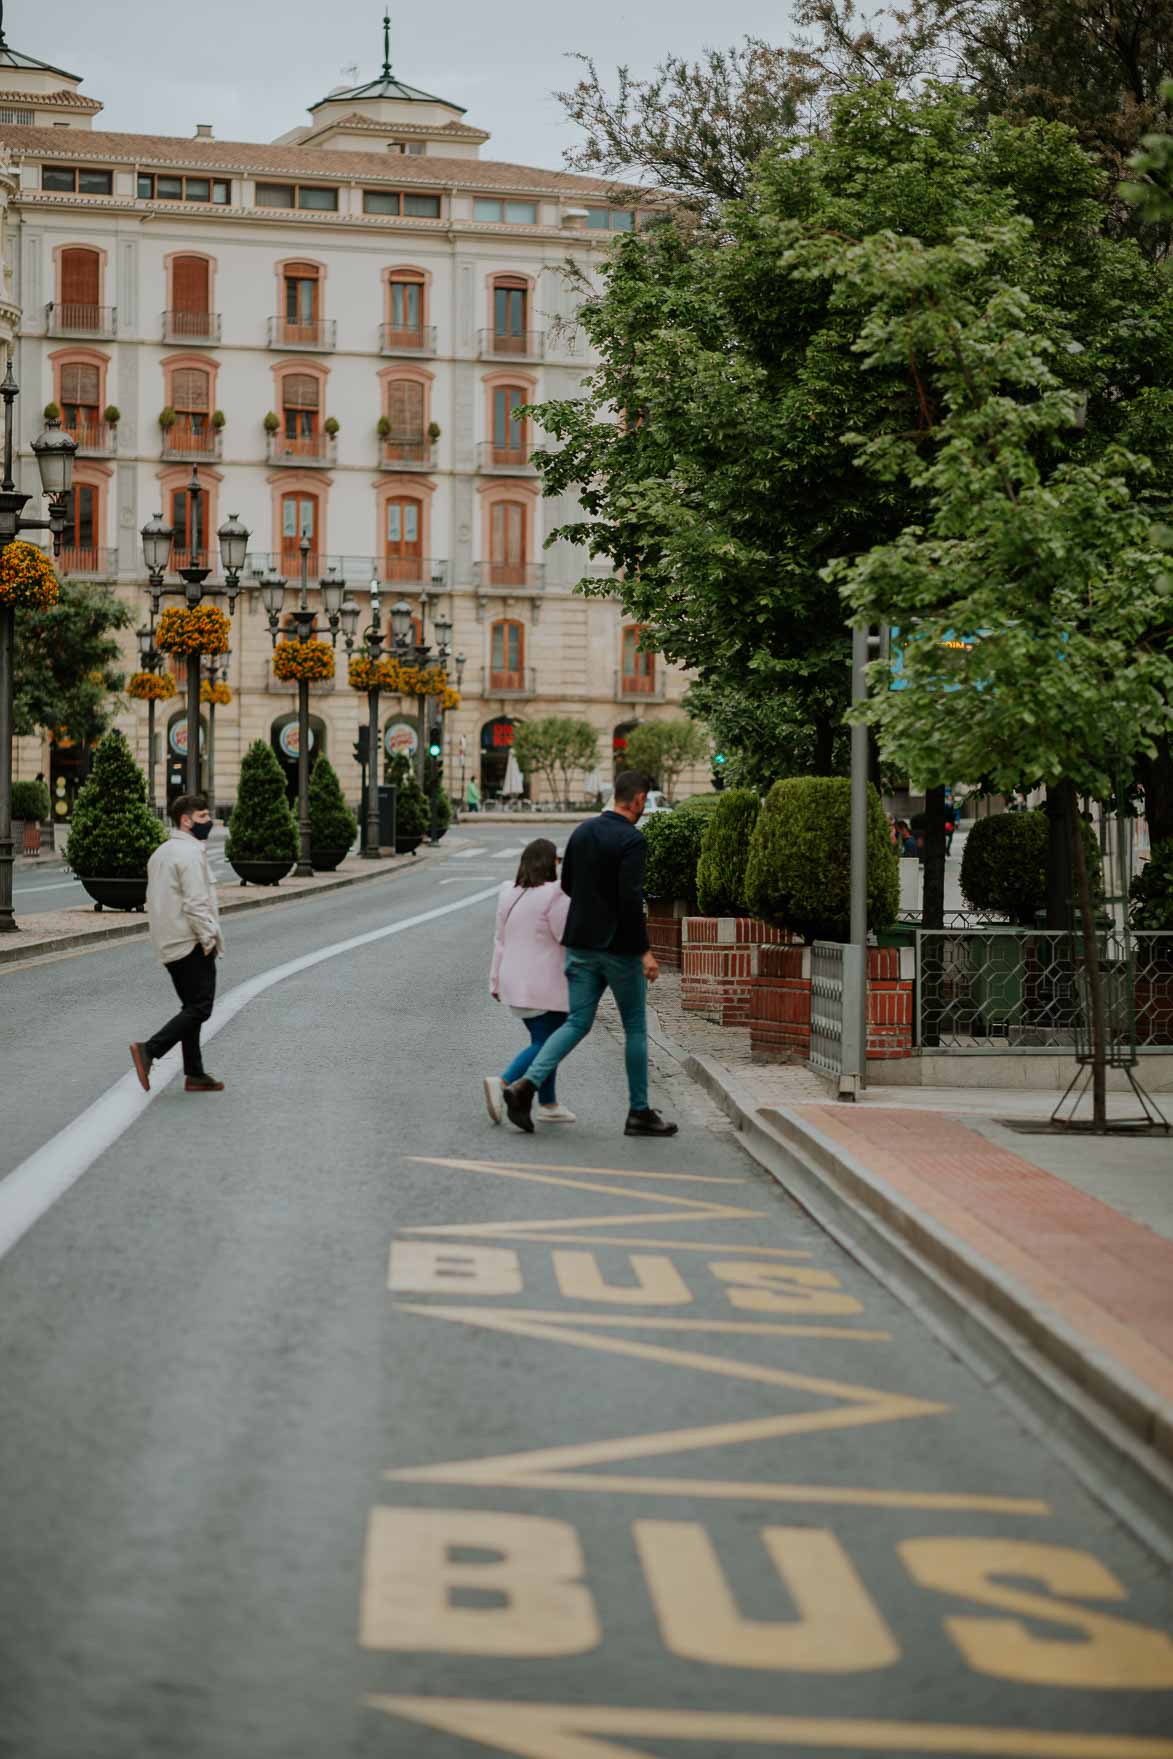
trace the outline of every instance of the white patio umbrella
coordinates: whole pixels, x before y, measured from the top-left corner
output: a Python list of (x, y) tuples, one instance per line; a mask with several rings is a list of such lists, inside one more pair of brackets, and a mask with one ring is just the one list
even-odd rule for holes
[(525, 786), (523, 776), (515, 756), (511, 750), (508, 760), (502, 788), (503, 795), (507, 797), (514, 796), (520, 796), (524, 794)]

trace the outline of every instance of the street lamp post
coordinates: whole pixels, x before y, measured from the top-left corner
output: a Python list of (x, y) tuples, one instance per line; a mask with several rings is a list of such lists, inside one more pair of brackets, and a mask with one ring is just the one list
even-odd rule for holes
[[(319, 629), (317, 613), (309, 607), (308, 563), (311, 541), (304, 535), (299, 546), (301, 561), (299, 605), (292, 612), (298, 642), (305, 643), (321, 634), (329, 633), (332, 645), (336, 646), (346, 591), (345, 581), (331, 567), (319, 582), (328, 625), (328, 630)], [(302, 675), (298, 680), (298, 714), (299, 742), (298, 757), (299, 853), (294, 878), (309, 878), (313, 875), (309, 802), (309, 680)], [(266, 576), (261, 588), (261, 596), (267, 612), (272, 643), (276, 645), (287, 582), (275, 572)]]
[[(382, 629), (380, 584), (377, 576), (372, 578), (370, 586), (370, 624), (363, 637), (367, 656), (375, 670), (375, 681), (368, 691), (366, 822), (364, 827), (362, 856), (369, 859), (379, 858), (381, 844), (378, 793), (378, 770), (380, 753), (379, 724), (380, 685), (377, 680), (377, 667), (382, 656), (385, 637)], [(360, 613), (357, 605), (348, 600), (343, 606), (341, 614), (348, 653), (352, 650)], [(405, 614), (410, 629), (410, 607), (397, 603), (392, 612), (392, 637), (397, 657), (403, 646), (403, 618)]]
[[(148, 700), (147, 798), (149, 810), (157, 815), (155, 783), (155, 737), (156, 698), (152, 695)], [(149, 623), (139, 628), (136, 633), (139, 646), (142, 669), (154, 676), (158, 670), (160, 655), (155, 645), (154, 613), (152, 609)]]
[(204, 673), (211, 687), (212, 694), (208, 707), (208, 733), (205, 794), (207, 798), (209, 811), (214, 819), (215, 813), (215, 724), (216, 702), (214, 694), (217, 685), (222, 679), (226, 682), (232, 650), (228, 649), (220, 656), (211, 656)]
[[(153, 623), (163, 597), (182, 596), (188, 609), (194, 609), (204, 597), (226, 597), (230, 615), (234, 615), (236, 600), (240, 592), (239, 573), (245, 561), (250, 533), (233, 514), (217, 532), (225, 578), (224, 587), (208, 587), (207, 582), (212, 568), (189, 565), (175, 570), (183, 584), (181, 588), (164, 588), (163, 581), (171, 556), (174, 533), (158, 513), (142, 528), (141, 535), (146, 565)], [(201, 659), (199, 653), (188, 655), (187, 676), (187, 732), (186, 791), (191, 794), (199, 793), (200, 767), (200, 705)], [(195, 465), (191, 479), (187, 486), (192, 536), (197, 538), (204, 528), (201, 511), (203, 490)], [(191, 553), (198, 556), (200, 547), (197, 542)]]
[[(5, 406), (4, 473), (0, 488), (0, 552), (27, 530), (49, 530), (57, 555), (66, 523), (76, 442), (62, 431), (59, 421), (52, 420), (32, 444), (40, 473), (42, 494), (49, 499), (50, 515), (48, 521), (25, 519), (23, 509), (30, 497), (17, 489), (13, 478), (14, 404), (19, 393), (10, 358), (0, 392)], [(11, 603), (0, 604), (0, 933), (17, 931), (13, 907), (12, 770), (15, 639), (15, 609)]]

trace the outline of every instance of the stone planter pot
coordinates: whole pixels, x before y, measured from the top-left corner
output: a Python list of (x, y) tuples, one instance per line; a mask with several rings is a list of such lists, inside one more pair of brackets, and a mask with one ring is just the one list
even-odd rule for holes
[(422, 835), (406, 836), (397, 835), (395, 841), (395, 851), (396, 855), (409, 854), (414, 856), (423, 839)]
[(311, 848), (311, 861), (315, 872), (329, 873), (335, 871), (349, 852), (348, 848), (325, 850)]
[(102, 878), (77, 875), (78, 880), (94, 902), (95, 910), (110, 909), (141, 912), (145, 909), (148, 883), (145, 874), (140, 878)]
[(230, 864), (244, 885), (275, 886), (290, 872), (294, 865), (293, 860), (263, 860), (231, 859)]

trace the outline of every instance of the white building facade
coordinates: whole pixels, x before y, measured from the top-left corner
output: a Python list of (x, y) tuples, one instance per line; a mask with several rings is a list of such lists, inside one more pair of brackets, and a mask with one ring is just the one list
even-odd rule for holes
[[(214, 532), (227, 514), (239, 514), (252, 534), (228, 674), (235, 701), (216, 716), (216, 796), (233, 799), (241, 753), (254, 738), (270, 740), (292, 774), (295, 691), (272, 678), (270, 638), (256, 583), (271, 566), (298, 583), (301, 539), (309, 538), (311, 586), (334, 567), (366, 616), (371, 580), (380, 581), (384, 608), (405, 597), (429, 634), (437, 611), (453, 622), (453, 650), (466, 656), (462, 704), (446, 721), (446, 771), (455, 792), (472, 776), (490, 796), (500, 787), (516, 721), (555, 712), (586, 718), (597, 730), (604, 774), (633, 721), (678, 712), (687, 679), (646, 654), (616, 601), (575, 595), (585, 553), (544, 539), (578, 507), (544, 499), (530, 458), (536, 438), (512, 413), (528, 402), (574, 395), (588, 363), (566, 261), (588, 277), (633, 212), (610, 204), (602, 182), (481, 159), (485, 136), (454, 106), (399, 82), (389, 64), (368, 84), (333, 92), (311, 108), (311, 122), (269, 145), (220, 142), (202, 125), (191, 139), (102, 132), (77, 77), (0, 45), (0, 145), (8, 155), (5, 264), (12, 299), (24, 475), (44, 408), (55, 404), (80, 445), (62, 573), (114, 583), (144, 621), (147, 607), (139, 528), (158, 511), (173, 525), (177, 551), (205, 553), (218, 572)], [(314, 735), (353, 798), (359, 781), (352, 749), (367, 702), (348, 689), (341, 641), (335, 682), (313, 689)], [(45, 771), (66, 799), (75, 785), (76, 751), (22, 741), (17, 774)], [(177, 696), (160, 718), (172, 786), (181, 783), (182, 702)], [(404, 740), (415, 702), (385, 699), (385, 738)], [(130, 703), (118, 721), (146, 762), (145, 710)], [(194, 465), (205, 493), (197, 503), (187, 490)]]

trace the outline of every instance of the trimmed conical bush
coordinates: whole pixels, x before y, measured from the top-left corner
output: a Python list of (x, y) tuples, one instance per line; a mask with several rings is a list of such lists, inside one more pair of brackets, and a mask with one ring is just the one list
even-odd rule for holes
[(309, 809), (311, 829), (311, 857), (316, 868), (319, 864), (319, 855), (332, 860), (339, 851), (348, 852), (357, 833), (357, 821), (346, 803), (335, 770), (323, 755), (315, 764), (309, 784)]
[(297, 827), (287, 799), (284, 774), (270, 745), (258, 740), (251, 745), (242, 761), (236, 803), (230, 818), (226, 853), (230, 861), (294, 862), (298, 847)]
[(145, 879), (149, 857), (167, 835), (162, 825), (146, 804), (146, 780), (120, 731), (112, 730), (105, 735), (96, 749), (91, 772), (76, 798), (66, 856), (67, 863), (79, 877), (114, 879)]

